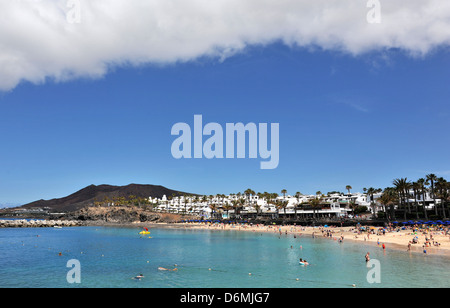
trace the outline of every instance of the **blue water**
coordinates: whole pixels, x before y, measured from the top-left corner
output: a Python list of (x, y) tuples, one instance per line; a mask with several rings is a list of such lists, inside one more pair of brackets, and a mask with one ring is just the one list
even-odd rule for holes
[[(428, 255), (388, 249), (385, 253), (380, 247), (357, 244), (348, 241), (340, 244), (335, 241), (321, 238), (282, 236), (249, 232), (170, 229), (151, 229), (151, 238), (139, 236), (137, 228), (89, 227), (59, 228), (0, 229), (0, 287), (56, 287), (60, 288), (89, 287), (197, 288), (265, 288), (350, 287), (354, 284), (359, 287), (450, 287), (450, 259), (444, 256)], [(369, 284), (366, 277), (369, 270), (363, 258), (368, 251), (372, 258), (380, 261), (380, 283)], [(66, 277), (70, 269), (66, 262), (71, 259), (79, 260), (81, 267), (81, 283), (68, 284)], [(298, 264), (299, 258), (307, 259), (312, 265), (304, 267)], [(159, 271), (157, 267), (173, 268), (176, 263), (179, 271)], [(145, 277), (140, 280), (130, 279), (141, 272)]]

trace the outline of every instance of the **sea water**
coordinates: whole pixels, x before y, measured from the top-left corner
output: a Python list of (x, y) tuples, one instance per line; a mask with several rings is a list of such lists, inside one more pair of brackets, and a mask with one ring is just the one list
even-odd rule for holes
[[(93, 227), (0, 229), (0, 287), (41, 287), (72, 288), (76, 287), (159, 288), (329, 288), (364, 287), (450, 287), (450, 264), (449, 257), (396, 250), (346, 241), (342, 243), (328, 239), (306, 236), (281, 235), (272, 233), (178, 229), (151, 229), (151, 235), (139, 235), (139, 228)], [(369, 251), (371, 258), (379, 261), (379, 282), (370, 282), (368, 276), (372, 268), (367, 266), (364, 256)], [(67, 275), (73, 268), (67, 265), (69, 260), (77, 260), (79, 264), (80, 283), (68, 283)], [(299, 257), (308, 260), (309, 266), (299, 266)], [(171, 269), (178, 267), (178, 271), (160, 271), (158, 267)], [(144, 274), (142, 279), (131, 279), (139, 274)]]

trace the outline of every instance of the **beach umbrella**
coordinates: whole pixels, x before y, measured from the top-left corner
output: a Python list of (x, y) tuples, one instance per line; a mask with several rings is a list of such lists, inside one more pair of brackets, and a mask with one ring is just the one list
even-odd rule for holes
[(396, 221), (392, 222), (395, 224), (398, 224), (398, 222)]

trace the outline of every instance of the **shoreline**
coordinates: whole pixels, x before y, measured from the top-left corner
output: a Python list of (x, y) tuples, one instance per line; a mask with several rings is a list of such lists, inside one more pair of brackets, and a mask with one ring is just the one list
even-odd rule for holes
[[(208, 223), (192, 222), (130, 222), (126, 223), (120, 222), (107, 222), (99, 220), (95, 221), (54, 221), (49, 222), (33, 220), (26, 222), (23, 220), (2, 221), (1, 227), (11, 228), (50, 227), (96, 226), (113, 227), (136, 228), (148, 227), (153, 228), (185, 229), (221, 231), (256, 232), (295, 236), (308, 236), (332, 240), (338, 242), (342, 238), (343, 241), (350, 241), (356, 244), (366, 245), (382, 249), (383, 243), (386, 249), (391, 249), (408, 253), (416, 253), (425, 254), (422, 250), (426, 249), (426, 255), (432, 255), (450, 257), (450, 234), (445, 235), (443, 231), (429, 230), (424, 234), (425, 229), (416, 230), (415, 232), (409, 228), (405, 230), (398, 228), (389, 231), (384, 234), (369, 234), (366, 232), (358, 232), (355, 227), (343, 227), (329, 226), (331, 227), (284, 225), (263, 225), (241, 224)], [(439, 247), (431, 245), (427, 247), (423, 247), (425, 240), (432, 236), (432, 240), (440, 244)], [(410, 250), (408, 250), (408, 244), (414, 237), (417, 237), (418, 243), (410, 245)], [(379, 227), (372, 227), (367, 226), (368, 230), (378, 230)]]
[[(186, 229), (226, 231), (251, 232), (257, 232), (296, 236), (314, 236), (318, 238), (328, 239), (338, 242), (342, 235), (344, 241), (350, 241), (354, 243), (359, 244), (382, 248), (384, 243), (386, 250), (391, 249), (408, 253), (417, 253), (424, 254), (422, 245), (424, 244), (426, 236), (432, 235), (434, 240), (440, 244), (440, 246), (433, 246), (425, 247), (426, 251), (426, 255), (432, 255), (450, 257), (450, 235), (444, 235), (442, 231), (433, 231), (427, 234), (423, 234), (420, 232), (414, 232), (411, 230), (403, 230), (390, 232), (383, 235), (370, 234), (367, 239), (367, 233), (358, 234), (355, 227), (331, 227), (327, 228), (321, 227), (289, 226), (271, 225), (273, 226), (249, 225), (206, 224), (202, 223), (137, 223), (127, 225), (133, 227), (140, 227), (145, 225), (156, 228), (163, 228)], [(408, 252), (408, 243), (414, 236), (418, 236), (418, 244), (413, 244)], [(327, 233), (332, 236), (324, 236)]]

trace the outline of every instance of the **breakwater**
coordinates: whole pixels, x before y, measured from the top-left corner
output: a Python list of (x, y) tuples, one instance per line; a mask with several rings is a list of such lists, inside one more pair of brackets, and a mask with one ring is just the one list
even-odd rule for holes
[(13, 228), (44, 227), (66, 227), (81, 226), (82, 223), (76, 220), (29, 220), (22, 219), (18, 220), (0, 220), (0, 228)]

